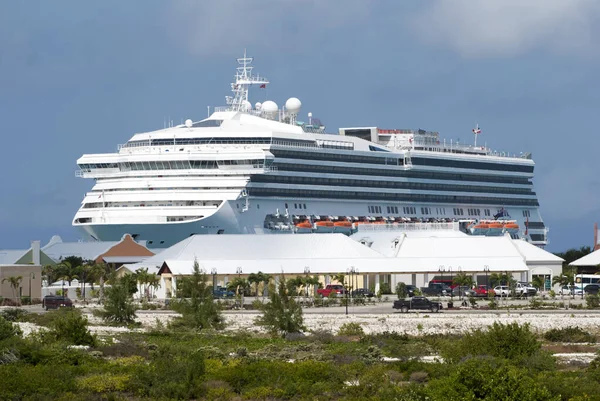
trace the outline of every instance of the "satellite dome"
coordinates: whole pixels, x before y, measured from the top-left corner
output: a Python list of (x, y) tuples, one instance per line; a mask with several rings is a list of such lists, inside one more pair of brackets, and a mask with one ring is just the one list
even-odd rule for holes
[(293, 97), (291, 98), (290, 98), (286, 101), (285, 106), (288, 112), (293, 114), (297, 114), (299, 111), (301, 107), (301, 101), (297, 98)]
[(256, 102), (255, 105), (255, 109), (257, 110), (261, 110), (262, 104), (261, 102)]
[(308, 117), (312, 117), (312, 112), (309, 112), (308, 115)]
[(267, 100), (269, 101), (266, 101), (262, 104), (261, 111), (267, 115), (270, 116), (274, 117), (278, 111), (278, 105), (273, 101)]
[(189, 128), (191, 128), (193, 124), (193, 121), (190, 119), (186, 119), (185, 122), (185, 126)]
[(252, 109), (252, 105), (249, 101), (245, 100), (242, 107), (244, 111), (250, 111)]

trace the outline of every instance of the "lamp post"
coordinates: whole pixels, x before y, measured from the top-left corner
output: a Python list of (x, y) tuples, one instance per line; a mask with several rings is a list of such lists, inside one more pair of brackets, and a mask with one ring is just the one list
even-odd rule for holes
[(33, 304), (32, 301), (32, 293), (31, 289), (32, 279), (35, 279), (35, 274), (34, 272), (30, 272), (29, 275), (29, 295), (30, 303)]
[[(350, 282), (352, 282), (352, 279), (353, 275), (356, 271), (355, 267), (353, 266), (352, 266), (346, 270), (350, 278)], [(346, 315), (348, 315), (348, 309), (349, 297), (348, 299), (349, 293), (349, 289), (346, 289)], [(349, 287), (353, 287), (351, 283)]]
[[(450, 288), (451, 304), (453, 301), (453, 279), (452, 270), (452, 266), (449, 266), (448, 269), (450, 273), (450, 282), (451, 280)], [(459, 289), (460, 291), (460, 288)]]
[(216, 282), (217, 270), (214, 266), (211, 270), (211, 272), (213, 279), (213, 293), (216, 289)]
[[(442, 285), (444, 280), (444, 276), (445, 266), (444, 265), (440, 265), (438, 269), (441, 275), (441, 279)], [(440, 295), (442, 295), (442, 291), (440, 291)]]
[[(310, 272), (310, 268), (309, 266), (305, 266), (304, 269), (304, 273), (307, 278)], [(305, 296), (308, 297), (308, 286), (306, 286), (306, 292)], [(313, 293), (314, 291), (314, 286), (313, 288)]]
[(490, 270), (489, 267), (489, 265), (484, 265), (484, 270), (486, 277), (486, 293), (489, 289), (488, 278), (488, 274)]

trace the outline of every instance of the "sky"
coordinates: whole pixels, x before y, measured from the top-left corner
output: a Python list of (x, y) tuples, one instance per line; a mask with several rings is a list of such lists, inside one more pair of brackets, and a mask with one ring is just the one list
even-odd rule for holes
[(302, 100), (302, 112), (310, 111), (333, 131), (340, 127), (420, 128), (439, 131), (443, 137), (469, 143), (473, 140), (471, 130), (477, 122), (483, 131), (478, 141), (494, 149), (514, 153), (531, 152), (536, 163), (534, 183), (545, 224), (550, 228), (548, 250), (556, 252), (593, 243), (593, 224), (600, 219), (600, 178), (595, 169), (600, 141), (598, 117), (600, 106), (600, 2), (593, 0), (430, 0), (408, 1), (386, 0), (156, 0), (84, 2), (77, 0), (4, 2), (0, 4), (0, 248), (26, 248), (33, 239), (46, 243), (54, 233), (72, 241), (80, 237), (70, 223), (92, 181), (75, 177), (76, 161), (83, 153), (113, 153), (135, 133), (162, 128), (165, 120), (203, 119), (209, 106), (223, 106), (236, 65), (235, 61), (245, 50), (255, 58), (255, 71), (270, 78), (268, 92), (255, 92), (252, 101), (264, 101), (266, 96), (282, 105), (292, 95)]

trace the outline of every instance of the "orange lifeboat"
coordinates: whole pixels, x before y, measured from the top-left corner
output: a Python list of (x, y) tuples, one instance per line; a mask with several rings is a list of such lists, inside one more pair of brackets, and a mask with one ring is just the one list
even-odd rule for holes
[(316, 230), (318, 233), (329, 232), (333, 232), (334, 228), (334, 223), (331, 221), (327, 220), (323, 220), (321, 221), (317, 221), (315, 224)]
[(515, 222), (509, 222), (505, 224), (504, 225), (504, 230), (509, 233), (514, 234), (518, 233), (519, 229), (519, 225)]
[(305, 228), (311, 229), (312, 227), (311, 223), (309, 221), (305, 220), (305, 221), (298, 223), (295, 226), (298, 228)]
[(493, 221), (489, 223), (488, 235), (492, 236), (497, 235), (502, 235), (502, 233), (504, 226), (501, 222), (497, 221)]
[(338, 221), (333, 223), (335, 227), (341, 227), (350, 228), (352, 227), (352, 223), (344, 220), (345, 221)]
[(316, 221), (316, 226), (319, 227), (333, 227), (334, 225), (334, 223), (330, 221), (318, 221), (317, 223)]

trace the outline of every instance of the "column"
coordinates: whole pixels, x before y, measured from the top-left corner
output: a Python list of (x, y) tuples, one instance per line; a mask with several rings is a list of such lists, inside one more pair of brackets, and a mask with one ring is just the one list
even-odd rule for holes
[(380, 276), (381, 275), (377, 274), (375, 276), (375, 294), (377, 294), (380, 290)]

